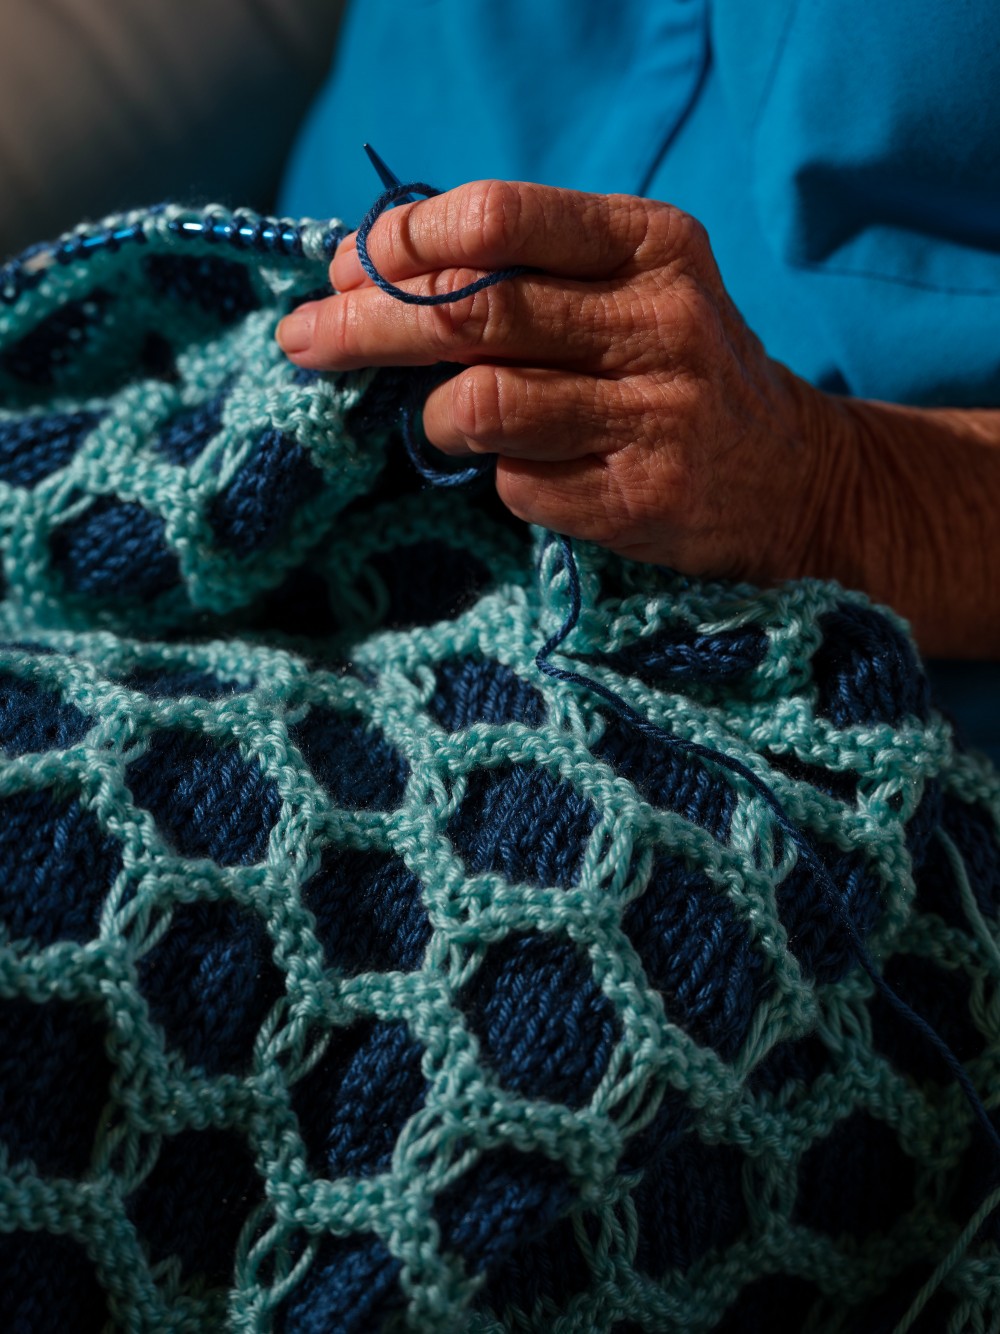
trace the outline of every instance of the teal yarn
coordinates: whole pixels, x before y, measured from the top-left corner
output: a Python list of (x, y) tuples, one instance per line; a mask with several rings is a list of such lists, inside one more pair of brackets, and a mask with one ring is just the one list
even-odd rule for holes
[[(313, 376), (292, 368), (272, 343), (277, 318), (324, 285), (338, 227), (168, 206), (85, 227), (0, 269), (0, 923), (0, 1327), (20, 1331), (598, 1330), (892, 1330), (940, 1265), (939, 1283), (907, 1327), (935, 1331), (989, 1328), (1000, 1303), (997, 1218), (961, 1236), (999, 1179), (972, 1111), (940, 1058), (887, 1004), (859, 963), (819, 882), (759, 790), (704, 755), (665, 750), (587, 689), (539, 669), (538, 652), (564, 628), (573, 589), (558, 545), (509, 521), (487, 492), (421, 490), (394, 425), (413, 388), (408, 373)], [(858, 595), (808, 580), (768, 591), (686, 579), (577, 546), (580, 616), (544, 660), (603, 685), (654, 726), (742, 765), (765, 785), (821, 860), (879, 974), (946, 1039), (995, 1122), (1000, 1072), (1000, 779), (935, 710), (905, 626)]]

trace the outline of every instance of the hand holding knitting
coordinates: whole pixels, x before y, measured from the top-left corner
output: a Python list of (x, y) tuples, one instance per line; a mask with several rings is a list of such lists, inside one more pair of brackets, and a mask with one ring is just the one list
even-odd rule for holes
[(393, 283), (422, 295), (453, 291), (485, 272), (520, 264), (532, 270), (449, 305), (406, 305), (374, 286), (361, 269), (353, 235), (342, 242), (330, 269), (337, 295), (301, 307), (278, 326), (281, 346), (302, 367), (337, 370), (373, 365), (463, 364), (466, 368), (429, 395), (423, 415), (428, 440), (449, 455), (495, 453), (497, 493), (515, 515), (563, 534), (597, 542), (628, 558), (671, 566), (687, 573), (770, 581), (804, 575), (838, 578), (907, 614), (925, 651), (974, 655), (1000, 651), (997, 583), (989, 574), (999, 531), (993, 516), (1000, 493), (1000, 412), (905, 408), (826, 396), (771, 359), (744, 323), (724, 288), (703, 227), (668, 204), (626, 196), (601, 196), (520, 183), (487, 180), (382, 214), (369, 236), (369, 254), (379, 272)]

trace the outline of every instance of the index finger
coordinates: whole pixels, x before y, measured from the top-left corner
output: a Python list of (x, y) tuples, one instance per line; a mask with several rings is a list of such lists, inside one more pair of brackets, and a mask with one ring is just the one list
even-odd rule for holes
[[(489, 180), (471, 183), (422, 201), (397, 207), (378, 218), (368, 239), (368, 252), (378, 271), (394, 283), (445, 268), (495, 269), (519, 264), (555, 275), (577, 278), (607, 278), (631, 263), (649, 230), (650, 202), (632, 196), (591, 194), (530, 183)], [(355, 232), (342, 241), (330, 268), (331, 283), (340, 292), (369, 283), (357, 257)]]

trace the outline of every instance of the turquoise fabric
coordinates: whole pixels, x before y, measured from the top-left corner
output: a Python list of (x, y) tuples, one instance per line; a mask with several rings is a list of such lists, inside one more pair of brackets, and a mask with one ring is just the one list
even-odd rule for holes
[[(482, 176), (528, 179), (589, 190), (637, 192), (672, 201), (707, 225), (726, 285), (770, 353), (827, 390), (914, 404), (1000, 406), (1000, 358), (996, 336), (1000, 270), (1000, 42), (1000, 7), (992, 0), (946, 5), (924, 0), (896, 6), (853, 0), (622, 0), (613, 6), (581, 0), (423, 0), (402, 7), (393, 0), (355, 0), (345, 25), (337, 65), (304, 128), (287, 174), (282, 205), (291, 215), (340, 213), (348, 223), (357, 223), (379, 187), (360, 145), (369, 139), (398, 173), (446, 188)], [(998, 714), (998, 667), (949, 675), (945, 687), (972, 740), (1000, 754), (990, 731)]]

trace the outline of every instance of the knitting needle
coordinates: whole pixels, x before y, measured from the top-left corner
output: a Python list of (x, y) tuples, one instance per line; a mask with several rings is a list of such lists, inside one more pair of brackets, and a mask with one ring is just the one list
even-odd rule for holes
[[(365, 143), (363, 147), (380, 179), (383, 185), (388, 189), (399, 186), (401, 182), (369, 143)], [(416, 202), (417, 196), (410, 194), (405, 194), (395, 203), (409, 203)]]

